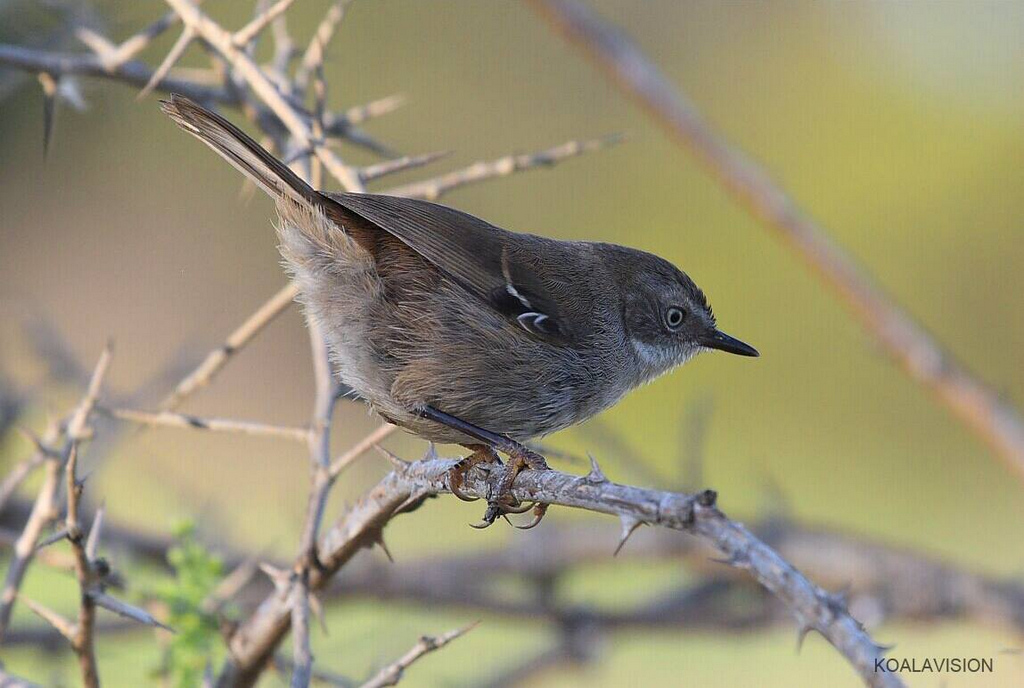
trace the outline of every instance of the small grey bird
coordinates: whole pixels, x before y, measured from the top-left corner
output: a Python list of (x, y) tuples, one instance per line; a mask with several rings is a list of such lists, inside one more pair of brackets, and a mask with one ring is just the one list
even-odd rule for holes
[[(325, 332), (339, 376), (384, 419), (431, 441), (464, 445), (473, 451), (449, 476), (450, 487), (459, 497), (463, 474), (477, 463), (499, 461), (496, 450), (510, 457), (496, 491), (490, 496), (485, 525), (505, 513), (524, 511), (509, 492), (521, 468), (547, 469), (543, 458), (520, 443), (579, 423), (616, 403), (625, 394), (709, 348), (754, 357), (757, 350), (719, 330), (704, 293), (686, 274), (656, 255), (613, 244), (559, 240), (507, 231), (458, 210), (423, 201), (382, 195), (318, 192), (231, 123), (182, 96), (174, 95), (160, 106), (178, 125), (207, 144), (276, 200), (280, 249), (309, 317)], [(544, 515), (538, 506), (531, 527)]]

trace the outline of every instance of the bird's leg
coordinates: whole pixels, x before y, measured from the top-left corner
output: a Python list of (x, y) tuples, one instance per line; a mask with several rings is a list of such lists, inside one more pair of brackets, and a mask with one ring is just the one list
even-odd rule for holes
[[(499, 481), (495, 494), (489, 495), (488, 508), (484, 514), (482, 527), (490, 526), (499, 516), (511, 513), (522, 513), (531, 507), (524, 508), (511, 493), (512, 486), (518, 473), (525, 468), (536, 470), (545, 470), (549, 469), (543, 456), (509, 438), (479, 427), (429, 406), (419, 408), (419, 414), (423, 417), (440, 423), (478, 440), (493, 451), (499, 451), (509, 456), (509, 461)], [(537, 504), (533, 505), (534, 520), (524, 528), (532, 528), (540, 521), (546, 510), (546, 505)], [(457, 489), (467, 469), (460, 471), (455, 483)], [(484, 459), (478, 459), (472, 465), (480, 464)], [(449, 476), (449, 488), (453, 479)], [(460, 467), (456, 466), (453, 472)]]
[(476, 501), (477, 497), (470, 497), (464, 494), (461, 490), (465, 474), (474, 467), (482, 463), (496, 463), (500, 465), (501, 461), (496, 451), (488, 445), (482, 444), (463, 445), (473, 451), (470, 455), (465, 457), (449, 470), (447, 477), (448, 486), (453, 495), (463, 501)]

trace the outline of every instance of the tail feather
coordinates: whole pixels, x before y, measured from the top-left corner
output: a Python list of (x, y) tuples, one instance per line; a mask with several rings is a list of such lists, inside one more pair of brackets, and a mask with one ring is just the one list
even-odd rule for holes
[(246, 134), (222, 117), (200, 106), (188, 98), (173, 93), (168, 101), (161, 101), (160, 108), (183, 129), (205, 143), (275, 199), (289, 197), (303, 205), (308, 203), (323, 204), (323, 197), (284, 164)]

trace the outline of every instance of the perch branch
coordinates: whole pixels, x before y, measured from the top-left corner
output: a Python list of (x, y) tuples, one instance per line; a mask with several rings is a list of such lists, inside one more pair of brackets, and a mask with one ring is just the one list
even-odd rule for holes
[[(642, 523), (690, 532), (721, 551), (730, 565), (747, 571), (792, 611), (802, 631), (816, 630), (841, 652), (869, 686), (902, 686), (897, 676), (873, 672), (874, 660), (882, 656), (882, 650), (849, 614), (841, 597), (829, 594), (813, 584), (783, 558), (739, 524), (729, 520), (714, 505), (714, 494), (709, 492), (693, 495), (645, 489), (611, 483), (597, 469), (582, 477), (553, 470), (522, 473), (512, 490), (516, 499), (570, 507), (619, 516), (626, 534)], [(320, 540), (321, 569), (311, 572), (310, 589), (317, 592), (360, 549), (376, 543), (384, 526), (394, 516), (421, 503), (425, 498), (448, 491), (446, 478), (455, 461), (432, 458), (399, 466), (366, 495)], [(287, 601), (275, 595), (266, 598), (253, 615), (240, 626), (230, 642), (230, 656), (218, 679), (218, 686), (251, 686), (289, 628), (290, 612)], [(478, 468), (470, 472), (465, 483), (467, 495), (483, 496), (491, 492), (498, 477)]]

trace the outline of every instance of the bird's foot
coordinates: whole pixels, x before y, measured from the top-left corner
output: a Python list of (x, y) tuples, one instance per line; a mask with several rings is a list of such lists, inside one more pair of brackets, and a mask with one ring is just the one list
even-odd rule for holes
[(491, 526), (498, 517), (506, 518), (510, 514), (520, 514), (532, 509), (533, 517), (531, 522), (522, 526), (511, 525), (520, 529), (530, 529), (539, 524), (546, 512), (548, 505), (536, 502), (524, 504), (513, 495), (511, 489), (518, 474), (524, 469), (537, 470), (548, 470), (549, 468), (541, 455), (518, 444), (514, 444), (508, 449), (509, 460), (499, 480), (497, 487), (489, 497), (487, 509), (480, 524), (473, 525), (474, 528), (482, 529)]
[(469, 496), (462, 492), (462, 488), (466, 474), (474, 467), (481, 464), (490, 463), (501, 465), (501, 461), (497, 453), (492, 447), (485, 445), (466, 445), (473, 450), (471, 454), (458, 462), (448, 472), (447, 477), (448, 487), (452, 494), (461, 500), (469, 502), (475, 501), (480, 498)]

